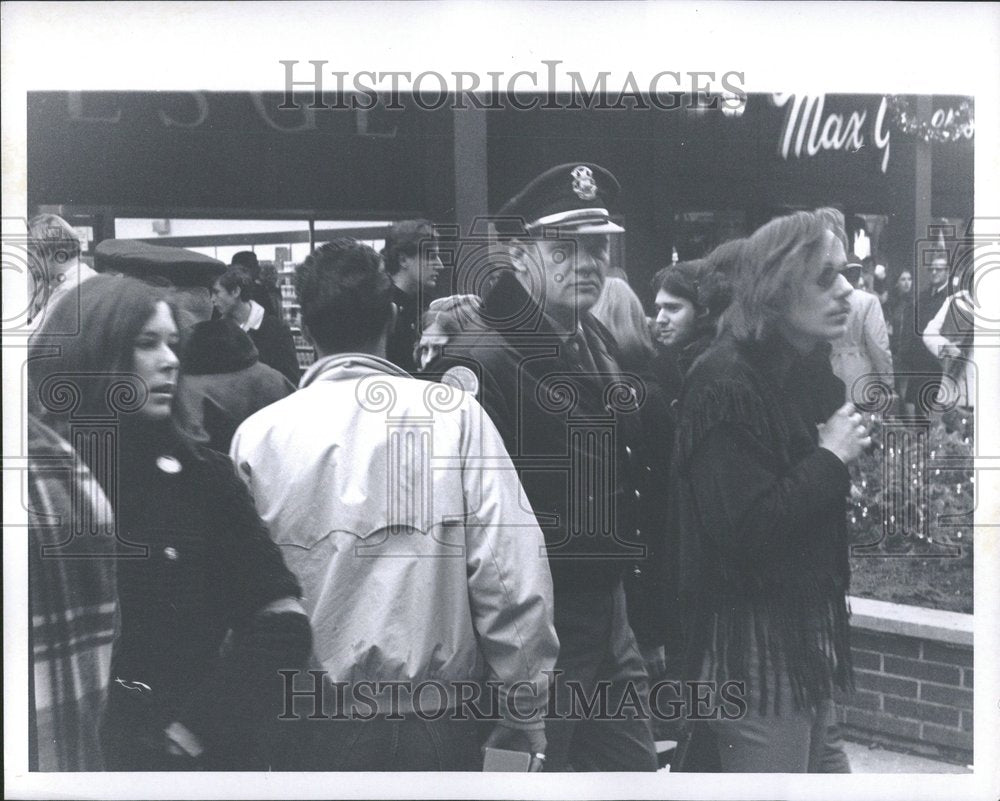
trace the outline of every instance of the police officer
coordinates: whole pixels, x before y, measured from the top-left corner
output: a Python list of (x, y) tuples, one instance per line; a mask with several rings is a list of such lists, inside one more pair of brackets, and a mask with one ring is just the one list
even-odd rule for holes
[[(547, 727), (548, 744), (546, 770), (656, 770), (657, 764), (647, 706), (647, 676), (626, 616), (623, 575), (644, 552), (637, 524), (640, 425), (638, 412), (643, 388), (622, 376), (611, 335), (589, 312), (601, 293), (609, 263), (609, 236), (624, 232), (610, 217), (620, 189), (614, 175), (596, 164), (575, 163), (556, 166), (536, 178), (499, 210), (493, 222), (503, 241), (501, 270), (487, 270), (491, 282), (478, 316), (490, 330), (453, 338), (442, 360), (442, 381), (474, 391), (501, 433), (545, 537), (555, 594), (555, 626), (561, 645)], [(599, 700), (589, 712), (579, 703), (585, 698)]]

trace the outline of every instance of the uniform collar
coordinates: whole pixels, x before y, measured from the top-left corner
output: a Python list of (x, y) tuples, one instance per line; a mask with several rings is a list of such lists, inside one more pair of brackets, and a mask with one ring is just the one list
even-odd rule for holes
[(325, 381), (357, 379), (371, 374), (380, 373), (402, 377), (411, 378), (408, 373), (385, 359), (368, 354), (358, 353), (340, 353), (323, 357), (310, 366), (299, 382), (299, 389), (304, 388), (317, 381)]

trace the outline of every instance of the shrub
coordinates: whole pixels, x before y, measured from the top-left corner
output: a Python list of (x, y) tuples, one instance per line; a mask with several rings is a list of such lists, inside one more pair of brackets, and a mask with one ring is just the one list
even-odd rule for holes
[(847, 513), (854, 574), (853, 592), (885, 600), (916, 603), (933, 607), (972, 611), (972, 589), (974, 486), (973, 453), (973, 414), (957, 410), (933, 417), (928, 425), (900, 418), (874, 419), (871, 426), (873, 447), (852, 466), (852, 496)]

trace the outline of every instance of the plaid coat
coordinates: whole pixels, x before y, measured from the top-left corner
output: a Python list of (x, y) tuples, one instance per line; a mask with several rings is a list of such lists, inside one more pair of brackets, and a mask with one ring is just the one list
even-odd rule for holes
[(37, 420), (29, 420), (29, 510), (28, 514), (30, 633), (30, 769), (44, 771), (92, 771), (104, 769), (98, 733), (109, 684), (112, 646), (116, 631), (117, 609), (112, 515), (106, 497), (86, 466), (77, 460), (69, 444)]

